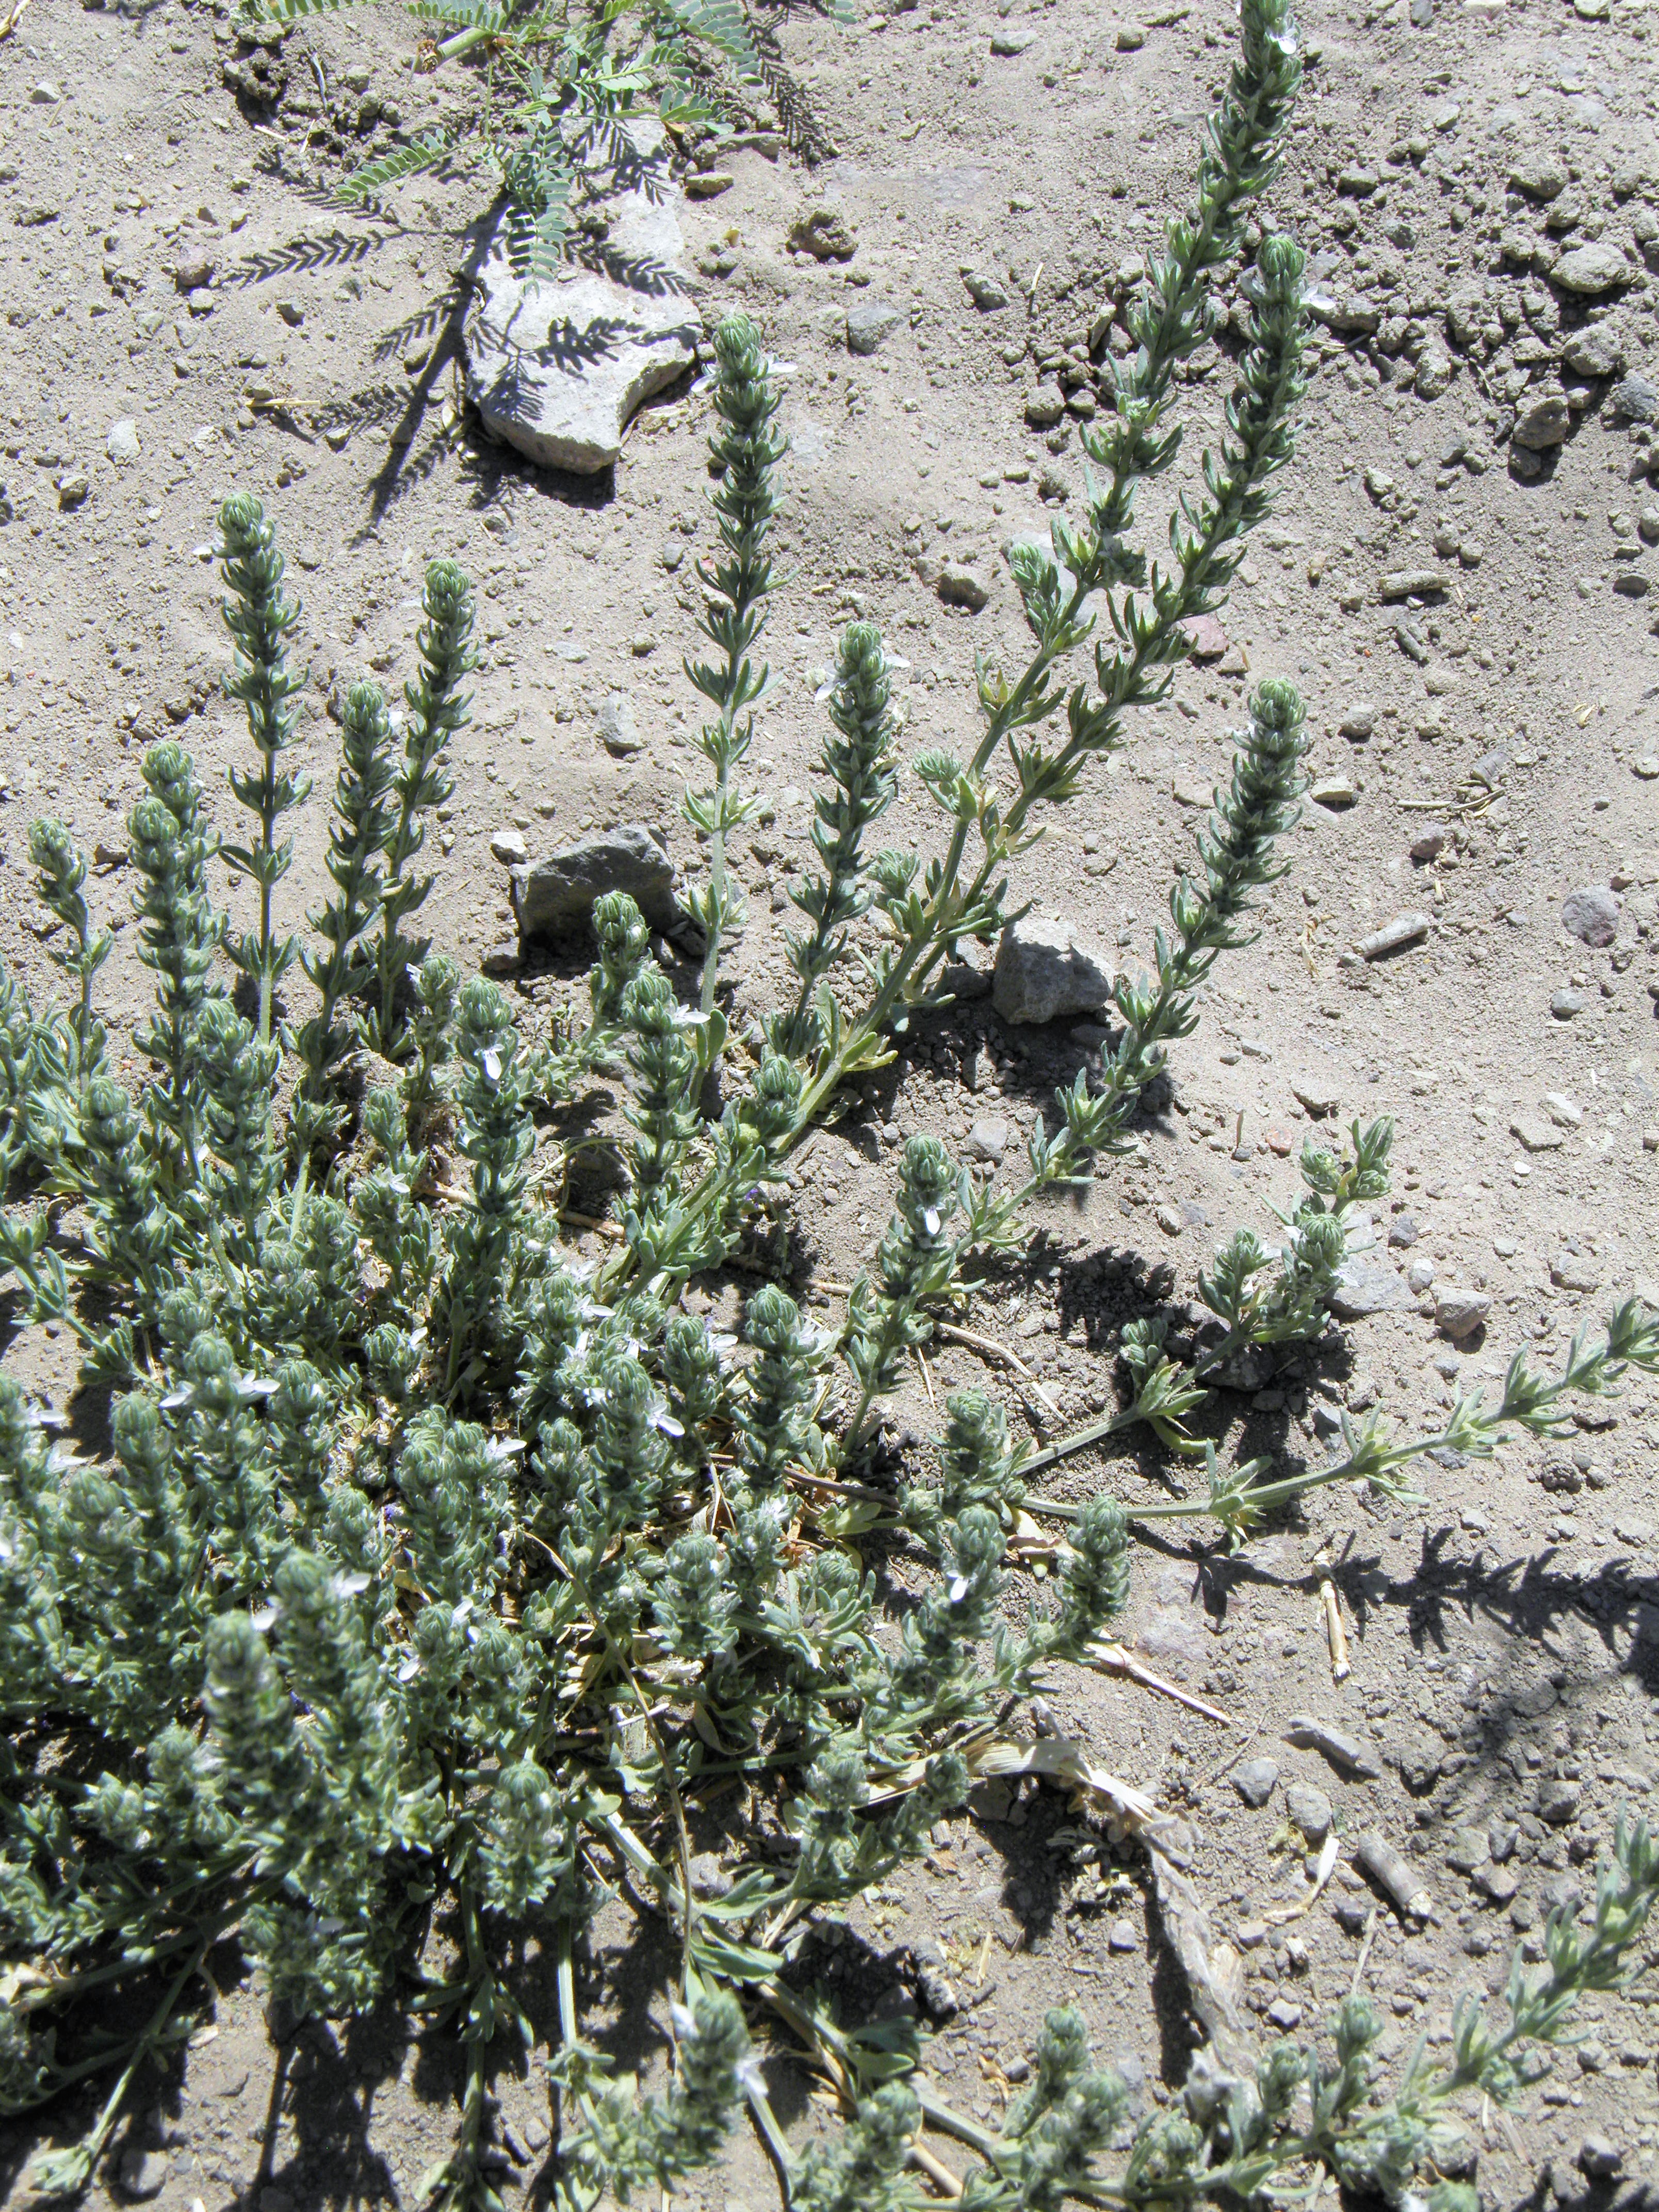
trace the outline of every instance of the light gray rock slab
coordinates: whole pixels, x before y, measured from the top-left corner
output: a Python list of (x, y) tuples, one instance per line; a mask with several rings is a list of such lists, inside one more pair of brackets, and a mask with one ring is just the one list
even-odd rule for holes
[(696, 362), (701, 321), (682, 263), (679, 194), (647, 138), (637, 161), (617, 168), (603, 202), (610, 231), (586, 263), (563, 268), (549, 282), (514, 276), (500, 222), (483, 255), (465, 328), (468, 393), (491, 433), (542, 465), (592, 475), (615, 464), (627, 424), (644, 400), (677, 380)]

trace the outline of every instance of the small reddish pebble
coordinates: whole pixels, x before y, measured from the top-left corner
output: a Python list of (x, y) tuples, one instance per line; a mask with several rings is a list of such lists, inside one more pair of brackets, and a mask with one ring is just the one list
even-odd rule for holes
[(1292, 1137), (1281, 1128), (1273, 1127), (1266, 1131), (1266, 1142), (1272, 1152), (1279, 1158), (1286, 1157), (1292, 1147)]

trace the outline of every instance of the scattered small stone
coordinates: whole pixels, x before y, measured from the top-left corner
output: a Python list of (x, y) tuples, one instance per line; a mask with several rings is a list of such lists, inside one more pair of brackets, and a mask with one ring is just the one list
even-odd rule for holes
[(157, 2197), (166, 2186), (171, 2170), (170, 2156), (165, 2150), (134, 2148), (123, 2152), (118, 2168), (118, 2183), (123, 2194), (131, 2199), (143, 2201)]
[(1389, 1226), (1387, 1241), (1391, 1249), (1408, 1249), (1417, 1243), (1420, 1233), (1418, 1223), (1408, 1214), (1401, 1214), (1392, 1221)]
[(1613, 943), (1618, 930), (1621, 903), (1618, 895), (1607, 886), (1587, 886), (1573, 890), (1564, 902), (1561, 911), (1561, 923), (1567, 933), (1590, 947), (1601, 949)]
[(983, 312), (991, 313), (1005, 308), (1009, 304), (1009, 295), (1005, 287), (994, 275), (972, 269), (966, 269), (962, 271), (963, 284), (975, 305)]
[(1571, 373), (1600, 380), (1615, 374), (1624, 366), (1626, 356), (1624, 346), (1616, 330), (1606, 324), (1594, 324), (1573, 334), (1563, 356), (1564, 364)]
[(1572, 421), (1565, 397), (1551, 392), (1534, 402), (1517, 419), (1511, 434), (1511, 446), (1534, 454), (1563, 444)]
[(529, 857), (524, 834), (513, 827), (495, 830), (490, 838), (490, 852), (496, 860), (509, 867), (526, 865)]
[[(1340, 775), (1332, 775), (1315, 780), (1309, 787), (1308, 796), (1314, 802), (1333, 811), (1345, 811), (1356, 804), (1359, 796), (1358, 790), (1348, 777)], [(1210, 803), (1207, 796), (1204, 803)]]
[(975, 612), (981, 611), (988, 602), (990, 595), (988, 586), (969, 569), (959, 562), (945, 562), (941, 568), (936, 586), (938, 598), (945, 605), (959, 606)]
[(1538, 1115), (1523, 1114), (1516, 1116), (1510, 1124), (1510, 1133), (1528, 1153), (1536, 1153), (1560, 1148), (1565, 1141), (1561, 1130)]
[(1313, 1118), (1322, 1118), (1336, 1112), (1341, 1104), (1343, 1093), (1340, 1086), (1334, 1080), (1310, 1077), (1291, 1082), (1291, 1094)]
[(504, 939), (487, 946), (480, 955), (479, 964), (482, 972), (495, 977), (516, 974), (522, 964), (523, 957), (521, 948), (516, 941)]
[(1115, 50), (1121, 52), (1133, 52), (1143, 49), (1146, 40), (1146, 31), (1142, 26), (1133, 23), (1124, 23), (1118, 27), (1115, 35)]
[(1443, 824), (1433, 823), (1419, 834), (1409, 847), (1410, 857), (1416, 862), (1425, 864), (1439, 857), (1444, 850), (1449, 841), (1449, 834)]
[(599, 720), (599, 734), (606, 750), (617, 757), (628, 757), (643, 750), (644, 743), (638, 732), (631, 702), (625, 693), (613, 692), (608, 696), (601, 710)]
[(1310, 1844), (1316, 1848), (1324, 1842), (1333, 1826), (1333, 1810), (1328, 1796), (1316, 1787), (1304, 1782), (1291, 1784), (1285, 1791), (1285, 1808), (1288, 1816)]
[(209, 286), (215, 270), (215, 262), (204, 252), (197, 251), (186, 254), (175, 264), (172, 272), (176, 289), (185, 294)]
[(1206, 664), (1219, 659), (1227, 650), (1228, 641), (1220, 623), (1213, 614), (1206, 613), (1185, 618), (1179, 626), (1188, 641), (1189, 655), (1194, 661)]
[(1443, 348), (1431, 344), (1425, 347), (1419, 358), (1413, 384), (1417, 396), (1431, 402), (1443, 395), (1452, 381), (1453, 365), (1449, 356)]
[(1565, 167), (1557, 160), (1548, 157), (1535, 157), (1519, 161), (1510, 170), (1508, 181), (1511, 188), (1538, 202), (1547, 203), (1558, 198), (1565, 189), (1569, 180)]
[(1471, 1875), (1473, 1886), (1493, 1904), (1503, 1905), (1512, 1902), (1520, 1887), (1519, 1877), (1506, 1865), (1493, 1863), (1490, 1861), (1477, 1867)]
[(1450, 1869), (1468, 1875), (1488, 1860), (1489, 1853), (1488, 1839), (1484, 1831), (1470, 1826), (1458, 1826), (1454, 1828), (1451, 1838), (1444, 1852), (1445, 1863)]
[(1432, 926), (1431, 915), (1417, 910), (1407, 910), (1396, 915), (1377, 930), (1361, 940), (1358, 948), (1362, 957), (1368, 962), (1377, 960), (1413, 945), (1427, 936)]
[(1004, 1020), (1015, 1024), (1038, 1024), (1097, 1011), (1109, 1002), (1113, 981), (1103, 955), (1096, 953), (1069, 924), (1026, 916), (1003, 930), (994, 969), (993, 1006)]
[(1279, 1996), (1269, 2005), (1266, 2016), (1271, 2024), (1284, 2033), (1290, 2033), (1300, 2026), (1303, 2017), (1303, 2008), (1299, 2003), (1285, 1996)]
[(1287, 1740), (1297, 1745), (1318, 1750), (1334, 1764), (1361, 1778), (1373, 1780), (1382, 1775), (1382, 1768), (1373, 1750), (1364, 1743), (1313, 1716), (1293, 1715), (1285, 1731)]
[(1659, 780), (1659, 755), (1643, 755), (1636, 757), (1631, 763), (1632, 772), (1639, 780), (1647, 781)]
[(1537, 1817), (1552, 1826), (1567, 1826), (1577, 1818), (1582, 1803), (1582, 1789), (1576, 1781), (1548, 1778), (1539, 1784), (1536, 1799)]
[(1576, 1128), (1582, 1126), (1583, 1117), (1583, 1109), (1571, 1099), (1564, 1093), (1553, 1091), (1545, 1095), (1543, 1104), (1551, 1120), (1562, 1128)]
[(1433, 1262), (1421, 1255), (1412, 1261), (1407, 1269), (1406, 1278), (1408, 1287), (1415, 1296), (1420, 1297), (1429, 1290), (1434, 1280), (1436, 1270)]
[(1036, 33), (1028, 28), (1016, 27), (1000, 29), (993, 34), (990, 40), (990, 51), (993, 55), (1000, 58), (1016, 58), (1026, 52), (1035, 41)]
[(1580, 297), (1599, 298), (1633, 283), (1637, 272), (1618, 248), (1600, 240), (1572, 248), (1556, 261), (1549, 273), (1552, 283)]
[(1010, 1135), (1008, 1121), (1000, 1117), (984, 1117), (975, 1121), (970, 1130), (968, 1141), (970, 1153), (978, 1159), (993, 1164), (1000, 1163), (1006, 1152)]
[(1581, 1256), (1564, 1249), (1553, 1255), (1550, 1264), (1551, 1279), (1556, 1287), (1575, 1292), (1587, 1294), (1595, 1293), (1601, 1286), (1600, 1270)]
[(1491, 1310), (1492, 1298), (1486, 1294), (1446, 1285), (1436, 1297), (1435, 1316), (1437, 1328), (1452, 1341), (1460, 1341), (1483, 1326)]
[(1113, 1923), (1109, 1935), (1109, 1948), (1114, 1954), (1127, 1954), (1139, 1949), (1139, 1940), (1133, 1924), (1126, 1919), (1120, 1918)]
[(1659, 419), (1659, 386), (1645, 374), (1632, 371), (1621, 379), (1609, 395), (1609, 407), (1614, 419), (1627, 422), (1650, 425)]
[(84, 471), (76, 469), (67, 471), (58, 477), (56, 483), (59, 507), (65, 511), (70, 511), (82, 504), (88, 496), (90, 489), (89, 480)]
[(1357, 702), (1350, 708), (1340, 724), (1340, 735), (1352, 741), (1363, 742), (1370, 739), (1375, 731), (1378, 711), (1374, 704), (1368, 701)]
[(1438, 568), (1419, 568), (1385, 573), (1379, 580), (1379, 597), (1384, 604), (1414, 597), (1428, 597), (1444, 593), (1449, 589), (1449, 580), (1445, 571)]
[(1584, 994), (1574, 988), (1562, 988), (1553, 993), (1550, 1003), (1550, 1011), (1556, 1018), (1563, 1020), (1571, 1019), (1583, 1012), (1588, 1001)]
[(683, 180), (683, 187), (688, 198), (695, 200), (707, 200), (718, 197), (731, 188), (736, 179), (730, 171), (709, 170), (687, 174)]
[(131, 463), (140, 458), (141, 447), (137, 425), (132, 418), (120, 418), (111, 424), (106, 439), (106, 452), (109, 459), (118, 465)]
[(1266, 1804), (1278, 1784), (1279, 1771), (1277, 1765), (1271, 1758), (1259, 1757), (1245, 1762), (1234, 1771), (1232, 1777), (1234, 1786), (1245, 1804), (1257, 1809)]
[(848, 311), (846, 320), (846, 337), (848, 352), (855, 356), (866, 356), (874, 355), (902, 320), (900, 311), (887, 301), (866, 298), (855, 302)]
[(1040, 386), (1027, 398), (1024, 407), (1024, 419), (1030, 428), (1041, 430), (1051, 428), (1061, 420), (1065, 411), (1065, 397), (1057, 386)]
[(1577, 2163), (1588, 2179), (1613, 2179), (1623, 2170), (1623, 2153), (1601, 2135), (1590, 2135), (1584, 2138), (1579, 2149)]

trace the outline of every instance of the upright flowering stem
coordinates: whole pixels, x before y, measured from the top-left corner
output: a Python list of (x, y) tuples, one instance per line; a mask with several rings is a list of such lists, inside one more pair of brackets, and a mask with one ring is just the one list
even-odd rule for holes
[(781, 403), (757, 333), (745, 317), (731, 315), (716, 331), (717, 384), (714, 405), (720, 424), (708, 447), (721, 482), (713, 498), (722, 550), (714, 566), (698, 565), (708, 601), (699, 628), (724, 657), (720, 663), (685, 661), (689, 679), (715, 708), (715, 719), (703, 726), (699, 744), (716, 772), (713, 788), (685, 796), (686, 817), (709, 839), (709, 879), (687, 900), (706, 939), (700, 1006), (705, 1016), (714, 1009), (722, 942), (744, 920), (743, 904), (732, 887), (726, 864), (726, 836), (752, 813), (757, 801), (742, 798), (732, 789), (732, 775), (748, 750), (753, 733), (752, 709), (769, 685), (769, 669), (750, 660), (750, 650), (763, 627), (773, 568), (764, 545), (779, 503), (773, 475), (787, 446), (775, 420)]

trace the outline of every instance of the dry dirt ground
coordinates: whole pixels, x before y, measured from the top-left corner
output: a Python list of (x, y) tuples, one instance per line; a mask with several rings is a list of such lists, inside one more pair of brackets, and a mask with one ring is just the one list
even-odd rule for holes
[[(1378, 1403), (1405, 1428), (1486, 1382), (1523, 1342), (1556, 1361), (1579, 1324), (1656, 1273), (1656, 17), (1642, 0), (1310, 2), (1304, 30), (1316, 57), (1273, 216), (1316, 255), (1322, 326), (1293, 471), (1224, 616), (1224, 654), (1192, 665), (1058, 821), (1024, 879), (1038, 908), (1143, 958), (1251, 675), (1304, 685), (1326, 781), (1259, 940), (1221, 970), (1133, 1157), (1044, 1213), (1030, 1262), (996, 1275), (972, 1317), (1074, 1419), (1109, 1401), (1115, 1332), (1151, 1285), (1181, 1303), (1216, 1240), (1288, 1199), (1310, 1105), (1397, 1116), (1396, 1194), (1376, 1209), (1396, 1305), (1223, 1396), (1212, 1427), (1227, 1449), (1321, 1459), (1338, 1409)], [(339, 216), (314, 190), (341, 149), (378, 142), (375, 102), (419, 123), (447, 81), (410, 77), (408, 24), (392, 11), (326, 19), (251, 56), (218, 9), (36, 2), (0, 52), (0, 951), (42, 996), (51, 995), (27, 891), (27, 823), (56, 811), (100, 857), (95, 890), (125, 912), (125, 814), (144, 743), (176, 729), (222, 795), (245, 741), (215, 677), (226, 659), (209, 558), (214, 503), (233, 486), (257, 491), (276, 516), (306, 603), (306, 757), (325, 791), (333, 689), (364, 666), (406, 674), (422, 562), (452, 552), (480, 586), (476, 713), (428, 912), (441, 944), (471, 961), (511, 937), (492, 836), (520, 825), (533, 854), (590, 827), (660, 824), (690, 860), (678, 793), (695, 765), (689, 556), (709, 539), (701, 388), (681, 389), (636, 422), (613, 477), (540, 477), (477, 435), (454, 380), (464, 276), (483, 189), (462, 179), (411, 185), (381, 217)], [(720, 196), (688, 204), (687, 248), (708, 317), (728, 301), (792, 364), (786, 579), (769, 633), (781, 678), (751, 773), (772, 804), (740, 860), (753, 915), (736, 960), (741, 1024), (780, 988), (784, 886), (804, 852), (816, 694), (850, 611), (881, 623), (902, 657), (908, 741), (964, 741), (974, 727), (973, 658), (1022, 653), (1021, 626), (1001, 548), (1082, 483), (1075, 430), (1033, 431), (1024, 419), (1043, 362), (1085, 407), (1115, 301), (1184, 195), (1226, 58), (1231, 15), (1217, 0), (1152, 9), (1144, 22), (1097, 3), (872, 12), (852, 32), (793, 11), (777, 20), (788, 140), (722, 156)], [(1659, 1569), (1650, 1492), (1659, 1405), (1635, 1387), (1561, 1444), (1506, 1448), (1491, 1467), (1429, 1466), (1426, 1503), (1379, 1516), (1346, 1490), (1229, 1557), (1181, 1538), (1139, 1540), (1124, 1635), (1145, 1662), (1231, 1717), (1224, 1723), (1131, 1685), (1069, 1674), (1052, 1704), (1096, 1758), (1188, 1820), (1194, 1875), (1264, 2036), (1312, 2030), (1358, 1976), (1394, 2021), (1390, 2051), (1441, 2042), (1463, 1989), (1496, 1990), (1659, 1768)], [(915, 1954), (934, 1945), (963, 2008), (941, 2026), (928, 2060), (947, 2096), (994, 2119), (1043, 2008), (1078, 2003), (1097, 2040), (1155, 2100), (1186, 2063), (1186, 2001), (1142, 1869), (1077, 1868), (1054, 1796), (1001, 1798), (941, 1827), (933, 1856), (824, 1942), (825, 1982), (855, 2021), (915, 2003)], [(167, 2210), (403, 2201), (450, 2137), (449, 2047), (388, 2019), (272, 2041), (257, 1986), (227, 1987), (216, 2024), (134, 2097), (117, 2153), (163, 2149), (143, 2171)], [(982, 999), (919, 1028), (862, 1121), (818, 1138), (800, 1176), (809, 1254), (841, 1279), (880, 1231), (892, 1139), (1001, 1118), (1018, 1131), (1099, 1033), (1004, 1028)], [(1507, 2120), (1474, 2117), (1483, 2198), (1511, 2205), (1550, 2187), (1563, 2199), (1648, 2186), (1659, 2143), (1659, 2033), (1640, 1984), (1586, 2007), (1591, 2034)], [(659, 2049), (640, 1971), (654, 1965), (618, 1907), (590, 1975), (595, 2019)], [(1376, 1826), (1421, 1870), (1437, 1917), (1406, 1928), (1350, 1863), (1349, 1845)], [(503, 2082), (504, 2188), (532, 2191), (548, 2096), (538, 2067)], [(1304, 1918), (1267, 1924), (1306, 1891), (1300, 1783), (1327, 1798), (1345, 1846), (1332, 1889)], [(747, 2136), (691, 2201), (760, 2209), (777, 2200), (770, 2169)], [(1133, 1440), (1069, 1464), (1055, 1486), (1163, 1494)], [(1375, 1754), (1371, 1779), (1287, 1740), (1292, 1714), (1334, 1725)], [(820, 206), (857, 228), (846, 263), (787, 250), (792, 225)], [(940, 1348), (936, 1381), (985, 1379), (1033, 1426), (1048, 1413), (961, 1346)], [(1436, 1328), (1437, 1290), (1463, 1286), (1491, 1298), (1485, 1332), (1455, 1346)], [(63, 1396), (71, 1380), (64, 1345), (14, 1338), (8, 1356)], [(853, 356), (846, 311), (890, 301), (897, 325), (875, 355)], [(1561, 255), (1599, 246), (1608, 288), (1597, 300), (1553, 282)], [(1562, 927), (1564, 901), (1598, 886), (1612, 941), (1592, 946)], [(979, 574), (981, 611), (945, 608), (930, 583), (945, 556)], [(1352, 1672), (1334, 1681), (1318, 1595), (1328, 1577), (1346, 1623)], [(1428, 933), (1386, 960), (1356, 956), (1364, 937), (1407, 910)], [(628, 693), (642, 747), (622, 760), (599, 738), (606, 700)], [(313, 801), (290, 909), (319, 885), (325, 802)], [(1231, 343), (1199, 365), (1194, 414), (1213, 422)], [(805, 2084), (775, 2069), (780, 2106), (797, 2136), (817, 2123)], [(1622, 2181), (1591, 2185), (1581, 2145), (1600, 2136), (1622, 2160)], [(1382, 579), (1437, 569), (1443, 590), (1385, 604)], [(895, 842), (933, 835), (913, 787), (892, 823)], [(0, 2129), (0, 2188), (40, 2138)], [(134, 1003), (138, 972), (119, 939), (111, 998)], [(1267, 1759), (1278, 1786), (1252, 1806), (1240, 1764)], [(976, 307), (963, 268), (1000, 284), (1009, 304)], [(575, 964), (517, 987), (544, 1004)], [(137, 453), (106, 451), (113, 423), (136, 426)]]

